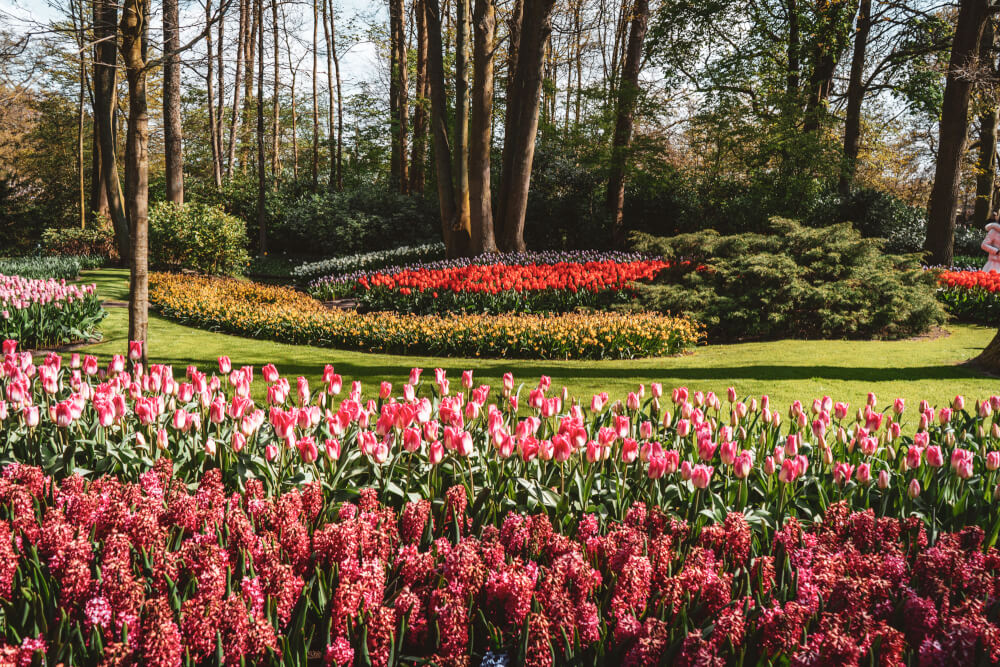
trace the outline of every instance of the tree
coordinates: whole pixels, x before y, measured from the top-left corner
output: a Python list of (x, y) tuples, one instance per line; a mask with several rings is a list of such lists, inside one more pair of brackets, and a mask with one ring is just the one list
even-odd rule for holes
[[(976, 167), (976, 194), (973, 217), (973, 224), (981, 228), (985, 225), (992, 211), (997, 158), (997, 140), (998, 120), (1000, 120), (1000, 107), (995, 99), (988, 99), (979, 118), (980, 131), (979, 138), (979, 154)], [(997, 74), (993, 52), (996, 28), (995, 21), (990, 21), (984, 29), (980, 46), (980, 63), (989, 68), (990, 79), (996, 80)]]
[(257, 123), (256, 128), (257, 150), (257, 174), (258, 178), (257, 207), (256, 213), (258, 228), (258, 253), (263, 256), (267, 253), (266, 206), (266, 169), (265, 164), (263, 94), (264, 72), (264, 36), (263, 13), (263, 0), (256, 0), (256, 13), (259, 18), (258, 33), (258, 39), (257, 106)]
[(425, 180), (424, 172), (427, 136), (427, 107), (428, 103), (427, 68), (427, 52), (428, 46), (424, 0), (414, 0), (413, 4), (414, 22), (416, 26), (416, 57), (415, 105), (412, 132), (412, 150), (409, 169), (410, 181), (408, 188), (411, 193), (423, 193)]
[[(181, 92), (180, 59), (179, 48), (180, 44), (178, 8), (178, 0), (164, 0), (162, 17), (164, 61), (163, 72), (163, 109), (166, 199), (182, 205), (184, 199), (183, 172), (183, 137), (180, 106)], [(211, 53), (208, 60), (211, 64)]]
[(961, 0), (948, 68), (939, 127), (939, 137), (934, 182), (928, 208), (928, 229), (924, 248), (928, 251), (930, 264), (951, 265), (953, 254), (956, 204), (958, 199), (961, 164), (966, 147), (969, 105), (973, 79), (969, 74), (977, 65), (981, 37), (990, 9), (988, 0)]
[(100, 127), (99, 137), (101, 157), (100, 163), (101, 179), (106, 187), (106, 195), (120, 261), (126, 264), (131, 256), (131, 246), (129, 226), (125, 213), (116, 157), (116, 135), (112, 116), (116, 101), (117, 55), (118, 46), (117, 27), (117, 8), (114, 0), (93, 0), (94, 26), (95, 40), (98, 44), (94, 67), (94, 112)]
[(491, 134), (494, 88), (495, 8), (493, 0), (475, 0), (473, 11), (474, 45), (473, 63), (474, 69), (473, 77), (474, 85), (471, 108), (471, 140), (469, 160), (469, 173), (471, 249), (472, 254), (491, 253), (497, 250), (494, 232), (491, 195)]
[(390, 94), (391, 156), (391, 181), (392, 187), (402, 193), (406, 192), (408, 184), (407, 155), (408, 108), (407, 91), (407, 54), (404, 0), (389, 0), (390, 36)]
[(127, 193), (127, 208), (130, 230), (130, 270), (129, 341), (143, 341), (143, 363), (145, 359), (148, 326), (148, 118), (146, 78), (149, 8), (147, 0), (125, 0), (120, 24), (122, 57), (125, 64), (129, 95), (128, 127), (126, 137), (125, 162), (125, 185)]
[(640, 93), (639, 84), (639, 76), (642, 62), (642, 49), (648, 25), (649, 13), (649, 0), (636, 0), (633, 9), (633, 15), (621, 82), (618, 89), (617, 116), (612, 146), (610, 172), (607, 191), (606, 206), (611, 219), (613, 244), (618, 248), (625, 247), (625, 232), (623, 220), (623, 207), (624, 203), (626, 156), (631, 142), (636, 107)]
[[(212, 46), (211, 32), (209, 29), (206, 33), (206, 59), (207, 65), (206, 82), (208, 117), (209, 136), (211, 148), (212, 168), (213, 178), (216, 188), (220, 188), (222, 184), (222, 160), (221, 137), (218, 132), (217, 113), (221, 114), (221, 108), (216, 112), (214, 93), (214, 56)], [(206, 25), (211, 25), (212, 15), (212, 0), (206, 0), (205, 4), (206, 20)]]
[(523, 4), (521, 20), (517, 30), (516, 69), (513, 78), (509, 81), (507, 102), (510, 108), (504, 133), (505, 157), (501, 178), (499, 209), (500, 213), (497, 233), (499, 246), (506, 251), (525, 251), (523, 232), (538, 123), (545, 45), (551, 32), (551, 18), (555, 0), (532, 0)]
[(231, 179), (233, 166), (235, 159), (236, 139), (240, 118), (240, 96), (244, 63), (243, 55), (246, 49), (247, 33), (249, 29), (247, 17), (249, 0), (240, 0), (240, 6), (237, 42), (237, 53), (232, 107), (228, 140), (226, 171), (226, 177)]
[(871, 30), (871, 0), (860, 0), (857, 14), (852, 58), (847, 91), (847, 100), (844, 133), (844, 159), (838, 189), (842, 196), (847, 196), (852, 186), (857, 167), (857, 160), (860, 148), (861, 114), (864, 91), (863, 79), (868, 41)]

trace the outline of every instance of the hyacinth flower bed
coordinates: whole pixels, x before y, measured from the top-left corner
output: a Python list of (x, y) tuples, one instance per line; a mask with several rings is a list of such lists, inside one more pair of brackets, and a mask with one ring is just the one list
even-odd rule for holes
[(93, 284), (80, 286), (67, 284), (65, 280), (45, 279), (38, 280), (0, 274), (0, 339), (15, 339), (32, 348), (86, 340), (95, 337), (98, 323), (106, 316)]
[(98, 268), (108, 263), (105, 257), (81, 255), (66, 255), (64, 256), (29, 257), (0, 258), (0, 274), (11, 276), (16, 275), (23, 278), (40, 279), (62, 279), (71, 280), (77, 277), (81, 270)]
[(940, 272), (938, 276), (939, 287), (938, 296), (952, 314), (962, 320), (987, 324), (995, 324), (1000, 321), (1000, 273), (970, 270), (966, 271), (949, 270)]
[(445, 244), (438, 242), (414, 246), (404, 246), (390, 250), (377, 251), (332, 258), (300, 264), (292, 270), (292, 275), (303, 281), (328, 276), (380, 269), (391, 266), (444, 259), (446, 253)]
[(23, 666), (44, 655), (49, 664), (140, 664), (164, 667), (186, 664), (305, 664), (311, 656), (329, 665), (652, 665), (758, 664), (976, 664), (1000, 660), (1000, 632), (993, 612), (1000, 585), (1000, 553), (983, 545), (983, 530), (974, 527), (931, 537), (919, 519), (876, 518), (872, 510), (851, 513), (843, 502), (830, 505), (820, 523), (807, 526), (789, 518), (771, 540), (760, 541), (739, 512), (701, 528), (636, 502), (620, 522), (585, 514), (564, 530), (543, 514), (510, 513), (494, 525), (475, 522), (464, 487), (449, 488), (442, 508), (420, 499), (397, 512), (380, 503), (373, 489), (362, 491), (356, 503), (329, 504), (316, 483), (270, 497), (255, 482), (239, 493), (227, 494), (216, 469), (205, 474), (193, 491), (173, 476), (168, 458), (135, 482), (104, 476), (88, 482), (76, 475), (55, 483), (37, 468), (15, 464), (3, 468), (0, 492), (0, 660)]
[(189, 368), (177, 377), (169, 366), (155, 365), (129, 373), (121, 355), (102, 369), (92, 357), (50, 355), (37, 360), (8, 342), (0, 379), (0, 461), (36, 465), (52, 476), (114, 474), (134, 482), (161, 457), (172, 458), (176, 477), (191, 484), (216, 468), (227, 490), (241, 489), (254, 480), (270, 494), (317, 481), (325, 496), (334, 501), (354, 499), (359, 488), (372, 487), (394, 507), (422, 498), (441, 504), (447, 488), (460, 484), (474, 500), (473, 517), (479, 523), (495, 522), (511, 511), (546, 511), (557, 521), (584, 511), (620, 520), (635, 501), (657, 506), (696, 523), (740, 510), (766, 540), (788, 515), (812, 521), (838, 500), (855, 510), (873, 509), (879, 516), (919, 516), (936, 532), (980, 525), (992, 547), (1000, 530), (997, 483), (1000, 479), (1000, 395), (968, 404), (959, 396), (950, 407), (908, 406), (899, 399), (881, 408), (872, 394), (865, 406), (853, 407), (823, 397), (779, 411), (767, 398), (739, 398), (734, 388), (723, 398), (679, 388), (667, 394), (656, 384), (613, 401), (603, 393), (580, 401), (551, 386), (545, 377), (525, 387), (508, 374), (499, 388), (476, 384), (470, 370), (457, 379), (416, 369), (401, 387), (383, 383), (366, 394), (360, 383), (348, 383), (328, 365), (322, 386), (310, 387), (304, 378), (283, 378), (274, 366), (235, 368), (223, 357), (217, 370)]
[[(459, 312), (496, 314), (510, 312), (540, 313), (549, 312), (567, 312), (582, 308), (605, 309), (630, 302), (635, 296), (631, 286), (633, 282), (653, 279), (670, 264), (658, 259), (642, 259), (633, 261), (610, 260), (579, 262), (559, 262), (550, 264), (514, 263), (471, 264), (440, 269), (418, 268), (400, 270), (394, 273), (375, 272), (360, 278), (338, 291), (341, 295), (356, 298), (359, 309), (369, 311), (390, 311), (422, 314)], [(322, 288), (315, 291), (319, 294), (331, 291)]]
[(675, 355), (699, 343), (701, 331), (691, 320), (654, 313), (572, 313), (554, 316), (530, 315), (475, 315), (419, 316), (391, 313), (363, 313), (331, 309), (306, 294), (290, 289), (231, 279), (219, 279), (168, 274), (152, 274), (149, 297), (151, 306), (167, 317), (192, 326), (263, 339), (381, 353), (473, 357), (541, 359), (623, 359)]
[[(415, 301), (414, 293), (423, 290), (438, 291), (438, 299), (445, 298), (457, 299), (461, 292), (527, 292), (558, 289), (569, 291), (571, 285), (584, 290), (590, 285), (609, 283), (603, 290), (608, 290), (620, 268), (615, 265), (631, 265), (638, 277), (644, 277), (640, 268), (645, 263), (663, 264), (657, 257), (640, 253), (590, 250), (586, 251), (544, 251), (517, 253), (494, 253), (472, 257), (404, 264), (347, 272), (332, 272), (309, 283), (309, 292), (319, 298), (363, 297), (374, 287), (392, 287), (405, 305)], [(609, 276), (602, 276), (599, 267), (613, 273)], [(449, 297), (441, 295), (450, 291), (460, 293)], [(584, 266), (599, 265), (588, 271)]]

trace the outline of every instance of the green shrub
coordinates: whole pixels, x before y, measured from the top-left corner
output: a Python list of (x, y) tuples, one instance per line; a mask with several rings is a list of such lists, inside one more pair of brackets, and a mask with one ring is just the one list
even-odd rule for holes
[(917, 255), (884, 255), (881, 240), (865, 239), (847, 222), (823, 228), (807, 228), (795, 221), (776, 218), (771, 221), (771, 233), (722, 236), (712, 230), (668, 238), (634, 235), (636, 250), (663, 255), (665, 260), (690, 259), (698, 269), (680, 267), (662, 274), (655, 285), (638, 286), (640, 307), (690, 316), (708, 327), (709, 340), (724, 341), (793, 338), (894, 338), (920, 333), (945, 320), (945, 312), (935, 298), (934, 273), (922, 271)]
[(63, 256), (78, 256), (101, 257), (114, 260), (118, 259), (118, 254), (110, 221), (103, 219), (98, 224), (85, 228), (48, 228), (43, 231), (42, 236), (43, 251), (48, 255)]
[(149, 217), (149, 243), (151, 264), (155, 267), (176, 270), (192, 270), (199, 273), (215, 275), (242, 275), (250, 260), (246, 250), (246, 225), (242, 220), (226, 213), (218, 208), (199, 203), (187, 203), (181, 206), (170, 202), (160, 202), (151, 209)]

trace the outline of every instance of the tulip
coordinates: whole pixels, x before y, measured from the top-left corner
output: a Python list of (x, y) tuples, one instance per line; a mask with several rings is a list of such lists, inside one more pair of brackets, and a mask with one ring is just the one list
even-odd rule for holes
[(884, 469), (879, 472), (877, 479), (877, 484), (880, 489), (884, 490), (888, 488), (890, 484), (890, 476), (887, 470)]
[(872, 392), (867, 393), (867, 405), (872, 408), (874, 408), (876, 404), (876, 395)]
[(218, 359), (218, 365), (220, 374), (227, 375), (231, 372), (232, 368), (231, 359), (227, 356), (219, 356)]
[(991, 451), (987, 453), (986, 460), (986, 466), (989, 471), (994, 471), (1000, 468), (1000, 451)]
[(438, 464), (444, 459), (444, 446), (438, 441), (430, 443), (428, 450), (428, 460), (433, 466)]
[(752, 458), (750, 452), (744, 449), (737, 457), (734, 463), (733, 470), (735, 476), (740, 479), (747, 479), (752, 468)]
[(324, 449), (327, 456), (333, 460), (338, 460), (341, 452), (341, 446), (339, 440), (334, 438), (324, 440)]
[(650, 459), (648, 463), (648, 470), (647, 472), (649, 479), (659, 479), (663, 477), (666, 471), (666, 461), (663, 456), (657, 456)]
[(24, 410), (25, 422), (29, 428), (34, 428), (38, 426), (40, 419), (39, 409), (38, 406), (30, 406)]
[(910, 482), (908, 486), (908, 493), (909, 497), (914, 499), (918, 497), (921, 492), (921, 488), (920, 484), (918, 480), (914, 478)]
[(630, 392), (627, 397), (626, 404), (627, 409), (632, 412), (638, 411), (640, 406), (640, 402), (639, 398), (636, 393)]
[(686, 387), (682, 387), (678, 388), (675, 388), (672, 393), (672, 399), (675, 404), (682, 404), (686, 402), (688, 398), (688, 391)]
[(925, 455), (928, 465), (936, 468), (943, 466), (943, 457), (940, 446), (935, 445), (927, 447)]
[(844, 486), (851, 477), (853, 473), (854, 468), (851, 464), (842, 462), (834, 464), (833, 473), (833, 482), (839, 486)]
[(859, 484), (866, 485), (871, 482), (871, 472), (869, 463), (862, 463), (858, 465), (855, 475), (855, 478)]
[(245, 447), (247, 443), (247, 438), (241, 431), (235, 431), (232, 436), (231, 443), (232, 450), (236, 453), (240, 453)]
[(952, 414), (952, 410), (948, 408), (941, 408), (938, 414), (939, 422), (942, 426), (946, 425), (950, 422)]
[(964, 409), (965, 405), (965, 400), (964, 396), (960, 395), (956, 395), (952, 403), (952, 409), (955, 411), (960, 411)]
[(269, 383), (272, 383), (278, 380), (279, 374), (274, 364), (269, 363), (262, 367), (262, 375), (265, 381)]
[(130, 360), (134, 362), (142, 358), (143, 354), (143, 341), (129, 341), (128, 348), (128, 355)]
[(905, 460), (907, 469), (914, 469), (919, 468), (922, 459), (923, 449), (917, 445), (913, 445), (906, 450), (906, 458)]
[(692, 483), (696, 488), (703, 489), (707, 488), (710, 482), (714, 469), (713, 467), (700, 464), (697, 464), (691, 472), (691, 479)]
[(735, 462), (738, 455), (737, 452), (738, 450), (735, 442), (727, 441), (723, 441), (719, 447), (720, 460), (726, 465), (733, 465)]

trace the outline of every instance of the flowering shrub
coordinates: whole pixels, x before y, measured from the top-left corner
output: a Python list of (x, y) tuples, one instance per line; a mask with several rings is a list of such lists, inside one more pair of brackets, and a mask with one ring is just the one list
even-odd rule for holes
[(989, 324), (1000, 322), (1000, 273), (970, 270), (962, 271), (945, 270), (938, 273), (938, 297), (946, 306), (951, 313), (964, 320)]
[(394, 265), (440, 259), (445, 256), (445, 247), (442, 242), (413, 246), (405, 246), (390, 250), (384, 250), (333, 258), (301, 264), (292, 270), (292, 274), (301, 281), (323, 276), (332, 276), (362, 271), (375, 270)]
[(47, 254), (57, 256), (84, 256), (115, 260), (119, 258), (110, 219), (99, 215), (97, 224), (91, 226), (87, 228), (49, 228), (44, 230), (42, 234), (42, 244)]
[(0, 339), (10, 339), (19, 340), (29, 347), (41, 347), (54, 344), (73, 342), (91, 338), (95, 335), (97, 325), (105, 315), (94, 284), (82, 286), (70, 285), (64, 280), (34, 280), (0, 274)]
[(412, 316), (389, 313), (362, 314), (325, 308), (320, 302), (295, 290), (235, 280), (221, 280), (162, 274), (151, 276), (150, 303), (166, 316), (200, 327), (280, 341), (397, 354), (428, 354), (446, 356), (557, 359), (614, 359), (674, 355), (699, 342), (699, 329), (688, 320), (655, 314), (569, 314), (558, 316), (494, 316), (486, 315)]
[(631, 262), (602, 261), (543, 264), (507, 264), (471, 265), (434, 270), (423, 268), (407, 269), (391, 273), (375, 273), (359, 278), (346, 292), (357, 299), (362, 310), (425, 313), (469, 312), (501, 313), (506, 312), (567, 312), (581, 307), (606, 308), (614, 304), (625, 304), (634, 297), (630, 283), (653, 278), (669, 265), (661, 260), (648, 259)]
[(967, 405), (963, 396), (939, 410), (923, 402), (914, 412), (900, 398), (879, 410), (875, 395), (857, 409), (825, 397), (778, 412), (766, 397), (745, 400), (730, 389), (725, 398), (679, 388), (666, 395), (659, 385), (642, 388), (618, 402), (601, 393), (582, 403), (553, 388), (546, 377), (524, 388), (508, 373), (499, 388), (476, 384), (470, 370), (453, 382), (440, 370), (429, 380), (416, 368), (400, 387), (384, 382), (367, 398), (360, 383), (347, 384), (331, 365), (325, 368), (321, 386), (281, 377), (275, 366), (235, 368), (227, 357), (220, 358), (218, 372), (205, 373), (193, 367), (176, 380), (170, 366), (157, 365), (127, 373), (123, 356), (101, 369), (93, 357), (72, 356), (66, 364), (54, 353), (37, 365), (32, 355), (17, 353), (8, 342), (0, 379), (0, 461), (38, 465), (59, 478), (79, 469), (90, 475), (112, 473), (134, 481), (162, 455), (174, 459), (176, 476), (188, 482), (217, 467), (227, 488), (241, 488), (256, 479), (271, 493), (316, 480), (331, 499), (353, 498), (357, 488), (376, 487), (386, 501), (399, 506), (415, 497), (441, 498), (449, 487), (460, 483), (476, 501), (472, 514), (479, 524), (513, 511), (547, 509), (556, 517), (597, 508), (620, 520), (635, 501), (674, 509), (696, 522), (707, 516), (721, 521), (730, 509), (747, 512), (748, 520), (765, 532), (789, 515), (812, 519), (837, 499), (856, 509), (874, 508), (882, 516), (921, 516), (936, 530), (956, 530), (973, 523), (987, 529), (991, 547), (1000, 531), (996, 486), (1000, 478), (1000, 395)]
[(991, 608), (1000, 592), (1000, 552), (983, 545), (984, 531), (973, 527), (931, 539), (919, 519), (877, 519), (872, 511), (851, 513), (843, 502), (832, 504), (816, 525), (786, 521), (770, 540), (757, 541), (743, 513), (729, 513), (719, 522), (700, 528), (637, 502), (620, 522), (585, 513), (564, 530), (543, 514), (507, 513), (495, 524), (477, 525), (469, 517), (470, 498), (462, 487), (453, 487), (436, 503), (414, 500), (397, 513), (379, 503), (372, 489), (361, 490), (356, 503), (329, 504), (314, 482), (276, 497), (265, 496), (257, 482), (227, 496), (215, 470), (204, 475), (195, 492), (171, 475), (170, 460), (163, 459), (136, 484), (101, 476), (88, 484), (76, 475), (56, 484), (32, 466), (8, 465), (0, 478), (0, 601), (6, 623), (0, 626), (0, 657), (26, 665), (41, 650), (51, 664), (136, 663), (169, 666), (206, 662), (303, 664), (313, 650), (335, 665), (476, 664), (488, 653), (531, 667), (559, 664), (689, 665), (722, 663), (861, 664), (976, 664), (1000, 660), (1000, 631)]

